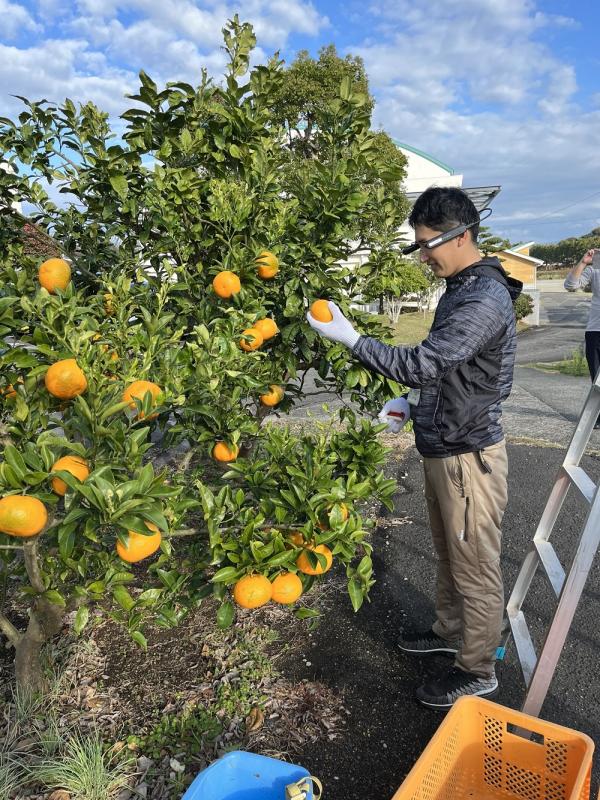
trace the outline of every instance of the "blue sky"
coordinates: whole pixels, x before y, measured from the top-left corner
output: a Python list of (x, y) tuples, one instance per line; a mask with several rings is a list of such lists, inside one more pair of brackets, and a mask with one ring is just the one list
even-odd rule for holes
[(514, 241), (554, 241), (569, 235), (579, 235), (600, 224), (600, 3), (595, 0), (365, 0), (246, 0), (243, 5), (219, 0), (0, 0), (0, 116), (15, 116), (20, 108), (11, 93), (34, 98), (92, 100), (116, 118), (126, 105), (123, 96), (137, 87), (137, 72), (142, 68), (159, 82), (177, 79), (197, 83), (202, 66), (218, 79), (223, 66), (220, 31), (226, 19), (236, 13), (255, 24), (259, 46), (255, 60), (264, 60), (277, 49), (289, 62), (300, 48), (316, 54), (321, 46), (334, 42), (340, 53), (358, 54), (364, 58), (376, 104), (372, 123), (398, 139), (433, 155), (464, 176), (464, 186), (501, 185), (503, 190), (495, 202), (490, 227)]

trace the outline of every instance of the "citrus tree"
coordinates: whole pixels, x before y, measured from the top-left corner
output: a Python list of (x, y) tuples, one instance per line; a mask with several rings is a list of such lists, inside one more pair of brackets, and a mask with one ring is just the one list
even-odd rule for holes
[[(380, 471), (385, 454), (368, 415), (398, 391), (398, 386), (363, 369), (342, 346), (322, 341), (305, 322), (306, 307), (318, 298), (335, 299), (348, 314), (366, 279), (342, 264), (358, 222), (373, 248), (373, 265), (404, 214), (404, 204), (388, 205), (384, 231), (378, 221), (387, 190), (398, 197), (401, 168), (391, 168), (371, 130), (368, 100), (345, 75), (336, 97), (320, 110), (318, 157), (298, 158), (273, 110), (284, 67), (277, 59), (249, 69), (255, 38), (251, 27), (234, 18), (223, 31), (229, 65), (221, 85), (203, 75), (199, 87), (174, 82), (161, 89), (142, 71), (139, 92), (114, 128), (95, 105), (26, 100), (18, 120), (0, 119), (0, 150), (14, 171), (0, 171), (0, 565), (4, 590), (23, 605), (0, 612), (0, 630), (14, 647), (18, 682), (41, 686), (40, 651), (72, 613), (75, 632), (85, 630), (93, 603), (99, 603), (145, 647), (148, 621), (172, 627), (204, 598), (216, 597), (218, 624), (230, 625), (237, 605), (251, 609), (271, 600), (294, 606), (299, 618), (315, 614), (299, 599), (336, 561), (344, 566), (352, 605), (358, 610), (373, 581), (367, 528), (356, 503), (373, 495), (389, 505), (394, 486)], [(344, 399), (341, 425), (292, 431), (266, 421), (268, 414), (287, 414), (303, 397), (305, 376), (313, 369), (321, 385)], [(27, 249), (27, 226), (33, 223), (58, 243), (60, 256), (43, 260)], [(189, 450), (172, 469), (159, 469), (155, 443), (164, 451), (187, 442)], [(361, 331), (383, 336), (385, 331), (366, 315), (353, 314)], [(16, 199), (36, 209), (28, 221), (12, 206)], [(58, 187), (65, 201), (57, 205), (48, 196), (48, 183)], [(365, 175), (376, 176), (365, 189)]]

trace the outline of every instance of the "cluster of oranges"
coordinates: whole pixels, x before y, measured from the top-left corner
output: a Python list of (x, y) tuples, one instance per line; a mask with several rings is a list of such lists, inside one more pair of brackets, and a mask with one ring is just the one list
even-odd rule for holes
[[(264, 343), (278, 334), (279, 330), (276, 321), (271, 318), (263, 318), (254, 322), (250, 328), (245, 329), (242, 333), (239, 344), (242, 350), (249, 352), (259, 349)], [(220, 298), (229, 299), (240, 292), (242, 287), (239, 276), (230, 270), (223, 270), (216, 275), (212, 282), (213, 290)], [(264, 280), (269, 280), (275, 277), (279, 270), (279, 259), (275, 254), (269, 251), (262, 251), (255, 260), (259, 277)], [(239, 452), (238, 447), (219, 440), (214, 446), (212, 452), (213, 458), (218, 461), (227, 463), (236, 459)], [(259, 396), (260, 403), (267, 407), (275, 407), (281, 402), (285, 394), (283, 387), (276, 384), (271, 384), (268, 391)], [(311, 314), (318, 320), (324, 322), (330, 322), (333, 318), (326, 299), (315, 300), (311, 307)]]
[[(48, 513), (46, 507), (39, 499), (25, 495), (10, 495), (0, 499), (0, 532), (16, 537), (27, 538), (36, 536), (43, 532), (48, 522)], [(84, 393), (88, 387), (88, 380), (74, 357), (57, 361), (49, 367), (44, 376), (45, 387), (52, 396), (64, 401), (69, 401)], [(157, 527), (152, 522), (145, 522), (150, 533), (146, 535), (129, 530), (126, 544), (117, 541), (116, 551), (123, 560), (134, 563), (153, 554), (160, 547), (161, 535)], [(65, 260), (60, 258), (51, 258), (42, 263), (38, 271), (38, 279), (41, 286), (51, 294), (66, 290), (71, 280), (71, 268)], [(138, 380), (127, 385), (122, 395), (122, 401), (127, 403), (132, 411), (137, 408), (136, 400), (143, 401), (148, 392), (151, 396), (151, 406), (157, 406), (162, 400), (162, 388), (150, 381)], [(83, 483), (90, 475), (90, 466), (82, 456), (67, 455), (58, 459), (52, 466), (51, 473), (62, 471), (69, 473)], [(51, 479), (52, 491), (61, 497), (66, 494), (68, 487), (64, 480), (57, 476)], [(2, 390), (5, 399), (13, 399), (16, 395), (16, 389), (11, 385)], [(135, 419), (144, 419), (144, 411), (139, 411)], [(113, 308), (106, 308), (108, 301), (105, 295), (105, 309), (108, 314)], [(110, 359), (118, 361), (118, 356), (113, 353)], [(157, 414), (149, 414), (148, 419), (153, 419)], [(109, 345), (101, 345), (105, 352)]]
[[(287, 605), (294, 603), (301, 597), (303, 590), (302, 579), (294, 572), (282, 572), (271, 582), (265, 575), (253, 573), (244, 576), (234, 584), (233, 595), (237, 605), (247, 609), (253, 609), (264, 605), (270, 601)], [(319, 576), (329, 571), (333, 562), (333, 553), (327, 545), (306, 541), (300, 530), (287, 535), (287, 546), (302, 550), (295, 561), (297, 571), (308, 576)], [(345, 504), (341, 504), (342, 521), (348, 519), (348, 510)], [(319, 526), (322, 530), (327, 528), (326, 522), (320, 522)], [(311, 559), (309, 552), (314, 554)], [(316, 554), (321, 558), (315, 558)]]
[[(288, 604), (296, 602), (302, 594), (302, 581), (295, 572), (284, 572), (271, 581), (263, 575), (248, 574), (234, 585), (234, 598), (241, 607), (256, 608), (271, 600), (278, 603)], [(39, 535), (48, 525), (48, 513), (44, 504), (36, 498), (26, 495), (10, 495), (0, 499), (0, 532), (13, 536), (26, 538)], [(87, 391), (88, 381), (76, 359), (68, 358), (55, 362), (46, 371), (44, 381), (47, 391), (53, 396), (63, 401), (71, 400)], [(303, 549), (295, 562), (297, 570), (306, 575), (319, 575), (329, 570), (334, 559), (328, 546), (305, 542), (300, 532), (288, 538), (291, 545)], [(155, 553), (161, 545), (161, 533), (154, 523), (147, 521), (148, 535), (129, 530), (125, 544), (118, 540), (115, 550), (124, 561), (135, 563)], [(39, 284), (51, 294), (66, 290), (71, 280), (71, 268), (66, 260), (52, 257), (40, 265), (38, 272)], [(255, 321), (250, 328), (243, 331), (239, 344), (246, 353), (256, 350), (280, 332), (275, 319), (266, 317)], [(149, 393), (152, 407), (159, 405), (163, 395), (161, 387), (151, 381), (137, 380), (125, 387), (122, 398), (133, 412)], [(67, 455), (60, 458), (53, 465), (51, 472), (65, 471), (82, 483), (90, 476), (90, 466), (82, 456)], [(215, 294), (227, 300), (241, 291), (241, 281), (235, 273), (225, 270), (217, 274), (212, 283)], [(255, 260), (258, 276), (263, 280), (272, 280), (279, 272), (279, 260), (273, 252), (263, 250)], [(225, 463), (235, 460), (239, 453), (239, 446), (218, 440), (211, 451), (214, 459)], [(260, 396), (260, 403), (267, 407), (277, 406), (284, 397), (284, 387), (271, 383), (269, 390)], [(326, 300), (316, 300), (310, 308), (315, 319), (326, 322), (333, 319)], [(51, 479), (52, 490), (61, 497), (67, 493), (68, 485), (57, 475)], [(16, 389), (10, 385), (0, 391), (6, 400), (16, 397)], [(113, 313), (112, 295), (104, 295), (106, 314)], [(325, 558), (325, 566), (320, 561), (315, 565), (308, 555), (309, 550)], [(145, 413), (140, 410), (135, 419), (144, 419)], [(148, 414), (147, 421), (155, 418), (158, 414)], [(345, 505), (342, 510), (348, 518)], [(114, 361), (117, 354), (111, 354)]]

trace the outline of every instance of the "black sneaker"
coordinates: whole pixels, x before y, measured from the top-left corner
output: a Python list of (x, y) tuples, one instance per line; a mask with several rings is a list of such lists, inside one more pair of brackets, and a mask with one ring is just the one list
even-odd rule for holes
[(496, 695), (498, 691), (498, 682), (495, 674), (488, 678), (484, 678), (456, 667), (452, 667), (446, 675), (420, 687), (416, 691), (416, 697), (419, 702), (428, 707), (442, 709), (451, 707), (457, 699), (465, 695), (485, 697), (491, 697)]
[(398, 646), (404, 652), (423, 655), (424, 654), (445, 653), (453, 655), (457, 653), (460, 646), (460, 641), (449, 641), (442, 638), (436, 634), (431, 629), (425, 632), (409, 634), (403, 635)]

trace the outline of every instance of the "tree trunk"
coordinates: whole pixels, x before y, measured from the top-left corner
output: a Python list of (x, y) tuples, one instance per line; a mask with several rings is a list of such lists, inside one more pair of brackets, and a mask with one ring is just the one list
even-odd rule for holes
[(43, 599), (39, 599), (30, 610), (28, 628), (15, 646), (15, 674), (17, 687), (41, 693), (45, 687), (45, 679), (42, 667), (41, 654), (43, 645), (61, 629), (64, 618), (65, 610), (60, 606), (50, 603)]
[[(25, 632), (17, 637), (13, 635), (11, 640), (15, 647), (15, 669), (17, 686), (35, 691), (43, 691), (45, 682), (42, 668), (41, 653), (43, 645), (61, 629), (66, 611), (65, 607), (49, 602), (42, 594), (45, 590), (39, 563), (39, 535), (25, 540), (23, 547), (25, 565), (32, 588), (39, 593), (29, 610), (29, 623)], [(42, 535), (50, 524), (49, 519)]]
[(383, 315), (384, 313), (384, 295), (380, 295), (379, 298), (379, 312), (378, 310), (379, 315)]

